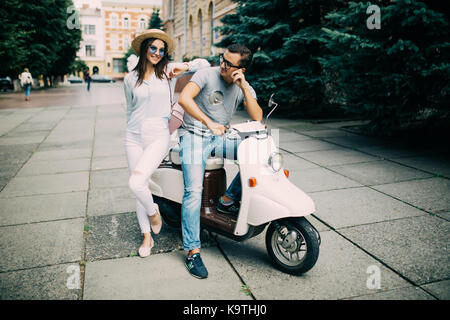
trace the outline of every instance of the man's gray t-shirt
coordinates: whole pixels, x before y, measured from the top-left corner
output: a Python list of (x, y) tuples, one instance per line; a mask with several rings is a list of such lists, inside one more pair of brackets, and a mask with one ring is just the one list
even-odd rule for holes
[[(237, 108), (244, 100), (244, 95), (241, 89), (235, 83), (227, 84), (220, 75), (220, 67), (203, 68), (196, 72), (190, 80), (198, 85), (202, 91), (193, 99), (199, 107), (212, 121), (225, 125), (229, 124), (232, 116)], [(185, 112), (183, 124), (178, 130), (180, 137), (188, 131), (203, 136), (209, 136), (213, 134), (206, 126)], [(250, 85), (252, 95), (256, 100), (256, 93)]]

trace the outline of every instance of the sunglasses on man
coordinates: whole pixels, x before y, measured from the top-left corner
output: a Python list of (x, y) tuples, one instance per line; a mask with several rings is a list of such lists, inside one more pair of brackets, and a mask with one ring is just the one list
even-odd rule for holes
[[(153, 54), (157, 53), (158, 49), (157, 47), (153, 45), (148, 48), (148, 52), (151, 54)], [(161, 48), (160, 50), (159, 48), (159, 56), (164, 57), (166, 54), (166, 50), (165, 48)]]
[(241, 66), (236, 66), (232, 64), (232, 63), (225, 59), (224, 54), (219, 54), (220, 64), (220, 66), (223, 62), (224, 63), (225, 69), (226, 70), (230, 69), (232, 67), (239, 69), (244, 68)]

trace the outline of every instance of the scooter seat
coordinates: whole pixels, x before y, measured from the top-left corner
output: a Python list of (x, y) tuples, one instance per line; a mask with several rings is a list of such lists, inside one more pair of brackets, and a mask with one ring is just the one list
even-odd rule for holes
[[(224, 159), (219, 157), (210, 156), (207, 160), (205, 170), (214, 170), (219, 169), (224, 167)], [(177, 145), (170, 149), (169, 154), (169, 158), (172, 163), (176, 165), (181, 165), (181, 161), (179, 153), (180, 149), (180, 147), (178, 143)]]

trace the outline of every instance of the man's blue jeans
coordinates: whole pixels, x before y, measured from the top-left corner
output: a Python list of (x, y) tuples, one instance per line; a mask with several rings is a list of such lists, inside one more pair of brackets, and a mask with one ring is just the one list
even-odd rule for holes
[[(212, 154), (219, 157), (236, 160), (238, 146), (241, 140), (235, 140), (227, 139), (226, 136), (216, 136), (204, 137), (188, 132), (186, 132), (180, 139), (180, 156), (182, 165), (184, 184), (184, 194), (182, 202), (182, 226), (183, 246), (185, 250), (192, 250), (201, 247), (200, 238), (200, 217), (201, 199), (203, 187), (203, 180), (207, 158)], [(239, 172), (230, 185), (225, 194), (228, 197), (236, 201), (240, 201), (242, 189)]]

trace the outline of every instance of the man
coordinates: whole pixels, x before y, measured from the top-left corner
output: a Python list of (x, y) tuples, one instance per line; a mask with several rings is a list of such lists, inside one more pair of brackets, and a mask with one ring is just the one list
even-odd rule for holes
[[(224, 134), (233, 114), (242, 101), (251, 119), (261, 121), (263, 112), (257, 102), (255, 92), (246, 80), (244, 74), (252, 59), (252, 52), (243, 45), (234, 44), (229, 46), (220, 58), (220, 66), (200, 70), (196, 72), (181, 93), (178, 102), (185, 110), (183, 126), (179, 129), (180, 141), (180, 154), (182, 165), (184, 184), (184, 193), (182, 205), (182, 229), (184, 249), (189, 252), (185, 265), (192, 276), (199, 278), (205, 278), (209, 275), (200, 256), (200, 213), (204, 171), (208, 156), (213, 153), (217, 156), (236, 158), (238, 145), (240, 141), (227, 139)], [(218, 207), (223, 212), (232, 212), (236, 213), (241, 195), (241, 184), (239, 173), (234, 179)]]

